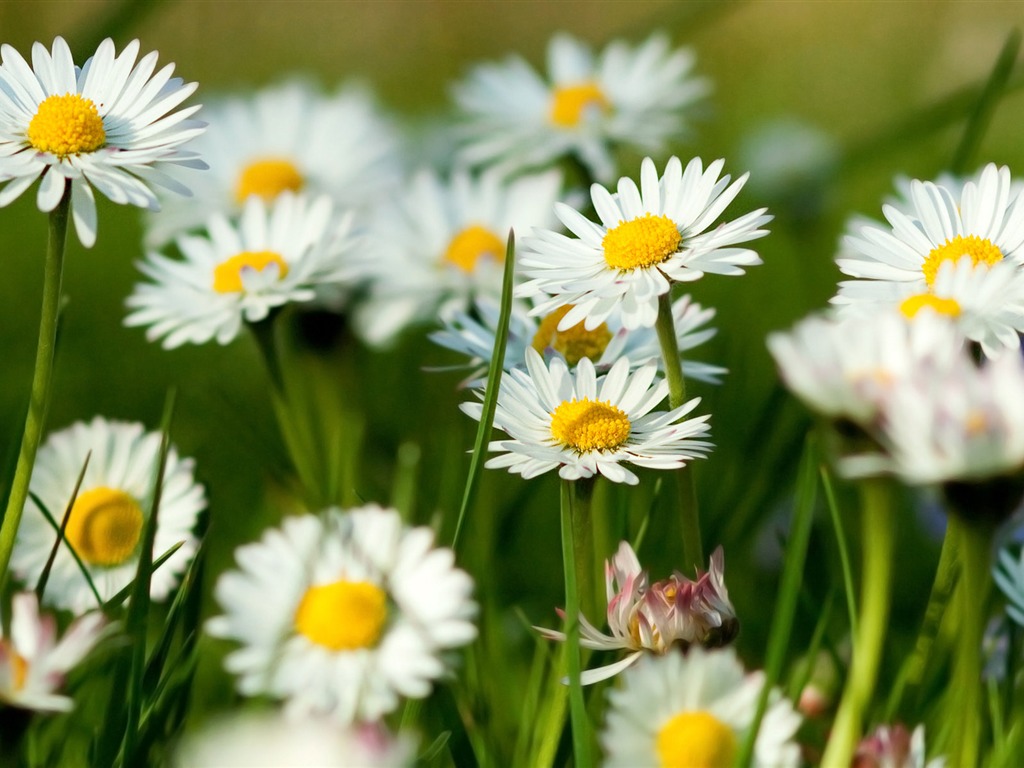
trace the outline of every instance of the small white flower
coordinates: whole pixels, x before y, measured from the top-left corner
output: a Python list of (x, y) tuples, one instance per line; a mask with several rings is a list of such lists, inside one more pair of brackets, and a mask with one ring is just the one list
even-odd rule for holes
[(249, 197), (237, 225), (219, 213), (210, 219), (205, 236), (183, 235), (176, 242), (185, 259), (178, 260), (151, 251), (138, 268), (154, 282), (138, 284), (126, 303), (130, 311), (124, 322), (128, 326), (148, 326), (146, 333), (148, 340), (163, 339), (163, 348), (172, 349), (185, 343), (202, 344), (214, 339), (221, 344), (227, 344), (239, 334), (244, 322), (255, 323), (267, 317), (271, 310), (288, 303), (303, 303), (320, 300), (334, 304), (341, 302), (352, 283), (350, 258), (359, 240), (353, 235), (351, 214), (340, 215), (328, 197), (309, 198), (284, 192), (267, 205), (259, 196)]
[(615, 193), (595, 183), (590, 192), (600, 223), (594, 223), (566, 204), (556, 204), (555, 213), (575, 239), (552, 231), (536, 230), (533, 237), (523, 239), (524, 252), (519, 264), (529, 281), (517, 290), (517, 296), (549, 295), (533, 310), (540, 315), (567, 304), (574, 305), (559, 325), (564, 329), (583, 321), (592, 330), (614, 314), (621, 313), (622, 326), (630, 330), (656, 324), (659, 296), (670, 291), (672, 283), (694, 281), (706, 274), (743, 275), (743, 267), (762, 263), (755, 251), (733, 246), (768, 234), (761, 226), (771, 220), (763, 208), (711, 228), (745, 184), (746, 174), (731, 185), (729, 175), (719, 178), (725, 161), (717, 160), (704, 169), (699, 157), (690, 161), (684, 170), (679, 158), (671, 157), (660, 179), (650, 157), (642, 162), (639, 187), (629, 178), (621, 178)]
[[(679, 652), (645, 657), (622, 676), (622, 688), (609, 692), (609, 708), (600, 741), (606, 753), (608, 768), (636, 768), (652, 766), (733, 766), (754, 718), (760, 692), (765, 683), (761, 672), (747, 674), (732, 649), (708, 651), (695, 645), (685, 655)], [(752, 765), (758, 768), (787, 768), (800, 765), (800, 749), (793, 739), (802, 719), (774, 688), (755, 741)]]
[(405, 528), (397, 511), (370, 505), (345, 512), (333, 507), (321, 513), (286, 518), (280, 527), (266, 531), (261, 541), (236, 549), (238, 568), (219, 577), (214, 593), (225, 613), (206, 623), (209, 634), (238, 641), (242, 647), (227, 656), (224, 666), (237, 677), (238, 690), (247, 696), (263, 694), (287, 700), (286, 711), (298, 719), (321, 714), (342, 723), (374, 721), (398, 707), (399, 697), (424, 698), (448, 667), (441, 654), (472, 641), (476, 635), (471, 577), (455, 567), (452, 550), (433, 547), (433, 532), (426, 528)]
[[(39, 451), (30, 482), (30, 500), (21, 521), (11, 562), (13, 570), (25, 583), (34, 583), (42, 570), (57, 536), (32, 497), (36, 497), (59, 523), (88, 457), (88, 466), (67, 523), (65, 538), (78, 554), (103, 601), (108, 600), (132, 582), (136, 572), (143, 528), (152, 510), (152, 495), (159, 461), (161, 436), (159, 432), (146, 432), (142, 424), (112, 421), (97, 417), (89, 423), (80, 422), (49, 436)], [(206, 503), (204, 489), (193, 480), (193, 460), (180, 458), (173, 447), (168, 451), (156, 527), (153, 556), (155, 560), (180, 542), (181, 546), (152, 574), (150, 593), (153, 600), (163, 600), (172, 592), (199, 545), (192, 531)], [(43, 601), (79, 613), (98, 606), (81, 569), (66, 545), (58, 547)]]
[(855, 768), (944, 768), (945, 760), (942, 756), (926, 762), (924, 725), (917, 726), (912, 733), (900, 724), (878, 726), (873, 733), (864, 737), (858, 745), (853, 762)]
[(158, 54), (150, 53), (137, 62), (139, 41), (133, 41), (117, 56), (111, 39), (106, 39), (80, 69), (75, 65), (66, 42), (57, 36), (50, 52), (40, 42), (33, 45), (31, 67), (11, 45), (0, 46), (0, 184), (0, 207), (19, 197), (37, 179), (41, 179), (37, 199), (39, 210), (50, 212), (57, 206), (70, 182), (72, 217), (80, 242), (90, 248), (95, 242), (97, 221), (93, 187), (115, 203), (159, 209), (151, 184), (188, 196), (188, 188), (155, 166), (159, 164), (201, 169), (206, 167), (197, 154), (180, 150), (182, 144), (202, 133), (206, 124), (189, 119), (199, 105), (173, 111), (196, 90), (196, 84), (172, 77), (173, 63), (154, 73)]
[(32, 592), (21, 592), (13, 596), (11, 620), (6, 632), (0, 631), (0, 703), (20, 708), (41, 711), (70, 711), (73, 707), (72, 699), (57, 692), (63, 684), (66, 673), (87, 655), (97, 642), (103, 629), (104, 619), (101, 613), (95, 612), (80, 616), (67, 629), (58, 642), (56, 618), (51, 615), (40, 615), (36, 595)]
[[(653, 361), (631, 373), (629, 359), (620, 357), (605, 376), (598, 378), (593, 363), (584, 357), (573, 372), (559, 356), (546, 363), (532, 347), (526, 351), (526, 370), (513, 369), (502, 378), (493, 425), (513, 438), (491, 442), (490, 450), (505, 452), (485, 463), (488, 468), (505, 468), (528, 479), (557, 468), (563, 479), (573, 480), (601, 475), (616, 483), (638, 484), (638, 477), (622, 464), (658, 469), (671, 469), (683, 466), (691, 459), (705, 457), (713, 445), (702, 438), (708, 435), (707, 415), (683, 420), (700, 403), (698, 397), (669, 412), (654, 410), (667, 396), (667, 383), (655, 380), (657, 368)], [(462, 410), (479, 421), (483, 407), (478, 403), (463, 403)]]
[(661, 153), (668, 142), (687, 132), (686, 110), (709, 91), (708, 81), (691, 75), (695, 58), (690, 49), (671, 50), (667, 36), (654, 35), (635, 48), (622, 41), (613, 42), (595, 57), (586, 45), (566, 34), (554, 35), (548, 47), (547, 79), (540, 75), (522, 59), (514, 56), (501, 63), (480, 65), (453, 89), (454, 98), (466, 119), (461, 160), (473, 166), (490, 166), (503, 175), (548, 165), (568, 155), (577, 158), (597, 180), (607, 181), (614, 177), (613, 150), (621, 146), (647, 153)]

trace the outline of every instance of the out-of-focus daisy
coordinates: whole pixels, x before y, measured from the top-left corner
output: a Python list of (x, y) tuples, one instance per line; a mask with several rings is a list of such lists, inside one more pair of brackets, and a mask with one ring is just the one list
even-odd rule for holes
[(615, 194), (595, 183), (590, 192), (600, 223), (594, 223), (566, 204), (558, 204), (554, 212), (575, 238), (542, 229), (523, 241), (524, 252), (520, 262), (525, 277), (532, 278), (517, 291), (520, 296), (550, 295), (534, 309), (539, 315), (568, 304), (574, 305), (559, 324), (564, 330), (584, 320), (587, 328), (594, 329), (612, 315), (620, 312), (623, 327), (630, 329), (655, 325), (659, 296), (668, 292), (673, 282), (695, 281), (705, 274), (743, 275), (743, 267), (762, 263), (755, 251), (733, 246), (768, 234), (761, 226), (771, 220), (762, 208), (710, 229), (745, 184), (746, 175), (731, 184), (729, 175), (719, 178), (725, 161), (717, 160), (704, 169), (699, 157), (690, 161), (684, 170), (679, 158), (671, 157), (660, 179), (651, 158), (643, 159), (639, 186), (629, 178), (621, 178)]
[(124, 321), (127, 326), (147, 326), (147, 339), (163, 339), (163, 347), (170, 349), (186, 343), (202, 344), (214, 339), (222, 345), (236, 338), (244, 323), (262, 321), (276, 306), (322, 299), (337, 303), (351, 284), (349, 258), (357, 244), (350, 214), (340, 215), (328, 197), (309, 198), (285, 192), (269, 204), (258, 197), (249, 197), (237, 225), (219, 213), (210, 219), (205, 236), (182, 235), (176, 242), (185, 259), (177, 260), (151, 251), (138, 268), (154, 282), (138, 284), (126, 303), (131, 311)]
[(206, 168), (197, 154), (180, 149), (184, 143), (202, 133), (205, 124), (188, 118), (199, 109), (197, 105), (174, 111), (197, 87), (173, 76), (173, 63), (154, 73), (158, 53), (150, 53), (137, 62), (139, 41), (131, 41), (118, 56), (110, 39), (104, 40), (91, 58), (78, 68), (65, 41), (57, 36), (50, 51), (40, 43), (33, 44), (31, 67), (11, 45), (0, 46), (0, 185), (0, 207), (12, 202), (37, 179), (41, 180), (37, 197), (38, 209), (48, 212), (56, 208), (70, 182), (72, 216), (79, 239), (87, 248), (95, 243), (97, 221), (93, 187), (114, 202), (158, 210), (151, 183), (188, 196), (188, 188), (156, 167), (160, 165)]
[[(524, 365), (526, 348), (531, 347), (546, 356), (559, 355), (573, 368), (584, 357), (590, 358), (598, 372), (605, 373), (618, 358), (626, 356), (635, 367), (653, 360), (661, 365), (662, 356), (655, 331), (648, 327), (630, 331), (617, 324), (615, 317), (589, 331), (580, 323), (564, 331), (556, 327), (571, 307), (557, 309), (543, 318), (533, 317), (522, 303), (514, 302), (512, 308), (505, 358), (506, 370)], [(429, 337), (438, 344), (470, 357), (468, 365), (474, 369), (465, 386), (482, 387), (495, 340), (500, 310), (499, 304), (491, 297), (481, 297), (474, 304), (472, 313), (461, 310), (442, 320), (445, 328)], [(714, 317), (714, 309), (704, 308), (687, 294), (673, 303), (673, 318), (678, 347), (683, 354), (683, 374), (690, 379), (717, 384), (728, 370), (721, 367), (689, 359), (687, 353), (715, 335), (716, 329), (703, 327)]]
[[(26, 583), (33, 583), (40, 575), (57, 535), (35, 503), (36, 497), (58, 522), (69, 504), (80, 472), (88, 457), (88, 466), (67, 522), (65, 537), (81, 559), (102, 599), (107, 600), (134, 580), (143, 528), (152, 509), (152, 493), (159, 461), (161, 436), (158, 432), (146, 432), (142, 424), (112, 421), (97, 417), (89, 423), (80, 422), (50, 435), (39, 451), (30, 484), (31, 498), (21, 522), (11, 562), (14, 572)], [(173, 447), (167, 457), (153, 552), (155, 559), (181, 542), (180, 548), (152, 574), (151, 597), (161, 601), (171, 593), (194, 554), (198, 543), (192, 532), (199, 513), (205, 506), (205, 492), (193, 479), (193, 460), (180, 458)], [(98, 605), (72, 553), (63, 545), (58, 548), (44, 596), (45, 602), (80, 613)]]
[(232, 217), (240, 212), (249, 196), (257, 196), (269, 203), (284, 191), (303, 192), (313, 197), (327, 193), (341, 208), (364, 209), (400, 181), (396, 131), (376, 107), (372, 96), (364, 89), (349, 86), (327, 95), (308, 82), (291, 80), (262, 89), (252, 95), (229, 97), (206, 105), (204, 112), (210, 127), (193, 145), (208, 161), (211, 169), (192, 184), (195, 195), (190, 199), (166, 199), (160, 216), (149, 217), (146, 236), (149, 246), (157, 246), (184, 232), (204, 225), (213, 212)]
[(1024, 197), (1020, 193), (1020, 186), (1012, 183), (1009, 168), (988, 164), (976, 178), (965, 182), (959, 194), (933, 182), (912, 181), (909, 186), (909, 198), (905, 211), (893, 205), (882, 206), (889, 226), (862, 222), (857, 233), (846, 236), (837, 263), (842, 272), (863, 282), (851, 281), (842, 282), (835, 303), (863, 299), (875, 289), (883, 295), (892, 288), (887, 283), (907, 283), (915, 293), (928, 293), (933, 287), (943, 262), (969, 257), (975, 268), (987, 268), (1004, 260), (1020, 267), (1024, 262)]
[(553, 208), (561, 187), (561, 174), (554, 171), (506, 182), (491, 173), (476, 177), (456, 171), (447, 182), (430, 171), (422, 171), (411, 180), (404, 194), (388, 206), (380, 206), (371, 222), (371, 232), (357, 271), (359, 276), (369, 281), (369, 295), (355, 318), (364, 337), (372, 344), (384, 344), (409, 324), (426, 321), (435, 322), (439, 312), (468, 307), (473, 296), (483, 294), (500, 295), (502, 268), (510, 228), (521, 234), (534, 226), (548, 226), (554, 224)]
[[(609, 712), (600, 739), (607, 756), (606, 766), (628, 768), (642, 766), (726, 768), (735, 764), (740, 748), (753, 721), (760, 692), (765, 683), (763, 672), (747, 673), (731, 648), (708, 651), (695, 645), (685, 655), (679, 652), (646, 657), (624, 674), (621, 688), (609, 693)], [(752, 765), (761, 768), (786, 768), (800, 764), (800, 750), (793, 738), (802, 720), (789, 703), (774, 689), (755, 741)]]
[(72, 699), (57, 692), (63, 684), (66, 673), (87, 655), (99, 639), (104, 623), (103, 615), (97, 611), (76, 618), (58, 641), (56, 618), (51, 615), (41, 615), (35, 594), (31, 592), (21, 592), (13, 596), (11, 620), (6, 632), (0, 626), (0, 704), (40, 711), (70, 711), (73, 707)]
[(875, 731), (862, 739), (856, 750), (851, 768), (943, 768), (945, 760), (942, 756), (926, 762), (924, 727), (920, 725), (911, 733), (902, 724), (878, 726)]
[[(606, 563), (607, 620), (611, 635), (602, 634), (584, 616), (580, 616), (581, 646), (598, 650), (630, 650), (630, 654), (618, 662), (582, 673), (581, 683), (588, 684), (607, 679), (633, 664), (646, 652), (663, 654), (688, 648), (694, 644), (711, 647), (729, 644), (738, 632), (738, 622), (724, 582), (724, 559), (721, 546), (712, 555), (709, 571), (692, 580), (678, 573), (664, 580), (651, 584), (629, 543), (622, 541), (614, 558)], [(561, 641), (565, 639), (564, 633), (538, 627), (544, 637)]]
[(1012, 620), (1020, 626), (1024, 626), (1024, 550), (1016, 558), (1008, 549), (1004, 548), (999, 553), (996, 566), (993, 571), (994, 580), (1007, 599), (1007, 613)]
[(415, 763), (414, 743), (410, 738), (393, 736), (380, 725), (341, 726), (330, 720), (314, 718), (300, 720), (286, 719), (275, 713), (237, 715), (217, 721), (185, 739), (176, 753), (173, 765), (177, 768), (407, 768)]
[(397, 511), (371, 505), (345, 512), (332, 507), (320, 514), (286, 518), (280, 528), (268, 530), (260, 541), (236, 550), (238, 569), (220, 577), (214, 593), (225, 613), (206, 623), (210, 635), (236, 640), (243, 646), (226, 657), (225, 668), (238, 676), (237, 687), (245, 695), (265, 694), (287, 700), (287, 711), (298, 718), (321, 714), (340, 722), (373, 721), (395, 709), (401, 697), (424, 698), (448, 668), (441, 654), (471, 641), (476, 635), (471, 577), (455, 567), (452, 550), (433, 547), (433, 532), (426, 528), (405, 528)]
[[(505, 468), (528, 479), (557, 468), (563, 479), (575, 480), (600, 474), (615, 482), (638, 484), (638, 478), (623, 463), (654, 469), (671, 469), (683, 466), (691, 459), (705, 457), (714, 445), (703, 438), (709, 434), (708, 415), (684, 419), (699, 403), (698, 397), (671, 411), (654, 411), (667, 395), (667, 384), (662, 380), (655, 382), (657, 366), (652, 362), (630, 373), (630, 360), (621, 357), (604, 376), (598, 377), (592, 362), (584, 357), (573, 372), (559, 356), (546, 363), (532, 347), (526, 351), (526, 370), (514, 369), (502, 378), (493, 425), (513, 438), (491, 442), (490, 449), (504, 453), (485, 462), (489, 468)], [(479, 403), (463, 403), (462, 410), (479, 421), (483, 407)]]
[(692, 74), (695, 57), (688, 48), (672, 50), (666, 35), (654, 35), (635, 48), (621, 41), (613, 42), (596, 57), (585, 44), (563, 33), (553, 37), (548, 48), (547, 78), (542, 77), (520, 57), (510, 57), (505, 62), (480, 65), (453, 89), (454, 98), (466, 119), (461, 160), (472, 165), (488, 166), (505, 175), (542, 166), (570, 155), (582, 163), (593, 177), (606, 182), (615, 174), (614, 149), (625, 147), (647, 153), (661, 153), (667, 142), (685, 134), (687, 127), (686, 109), (708, 92), (709, 82)]

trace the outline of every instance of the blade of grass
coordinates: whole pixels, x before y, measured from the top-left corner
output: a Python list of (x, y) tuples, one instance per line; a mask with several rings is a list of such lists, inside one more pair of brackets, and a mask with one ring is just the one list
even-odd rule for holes
[(830, 474), (823, 463), (820, 467), (820, 475), (838, 549), (844, 585), (844, 590), (851, 638), (856, 638), (858, 623), (856, 605), (856, 596), (852, 573), (847, 540), (835, 496)]
[(97, 589), (86, 566), (77, 553), (66, 541), (63, 535), (63, 527), (56, 520), (36, 494), (30, 492), (30, 497), (39, 509), (47, 521), (58, 535), (58, 541), (64, 541), (67, 548), (77, 564), (97, 602), (97, 606), (103, 608), (104, 602)]
[[(121, 589), (104, 604), (104, 611), (109, 612), (123, 603), (131, 595), (134, 588), (134, 582)], [(180, 549), (184, 542), (176, 542), (157, 558), (153, 562), (151, 569), (151, 573), (155, 572), (172, 556)]]
[(818, 654), (822, 647), (828, 623), (831, 618), (831, 613), (834, 600), (834, 592), (830, 591), (824, 603), (820, 609), (819, 617), (812, 635), (811, 641), (805, 654), (806, 664), (800, 675), (795, 675), (788, 691), (788, 697), (791, 701), (798, 702), (802, 693), (812, 676)]
[[(91, 456), (91, 450), (86, 455), (82, 468), (78, 476), (70, 499), (66, 507), (53, 545), (35, 588), (37, 599), (41, 605), (46, 585), (58, 550), (62, 541), (66, 541), (66, 529), (74, 504), (77, 499)], [(73, 550), (69, 542), (67, 548)]]

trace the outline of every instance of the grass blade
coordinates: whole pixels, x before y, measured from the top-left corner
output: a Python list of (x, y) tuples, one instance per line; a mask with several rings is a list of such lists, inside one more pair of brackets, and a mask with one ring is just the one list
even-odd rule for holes
[(838, 549), (841, 565), (851, 638), (856, 638), (858, 624), (856, 604), (857, 599), (854, 585), (846, 535), (842, 523), (830, 475), (826, 466), (822, 464), (820, 468), (820, 475)]
[[(77, 499), (91, 456), (91, 450), (86, 455), (82, 468), (78, 476), (70, 499), (65, 509), (57, 535), (36, 585), (35, 591), (38, 600), (41, 604), (47, 582), (61, 542), (66, 540), (66, 529), (74, 504)], [(73, 551), (73, 547), (68, 543), (68, 548)], [(33, 499), (37, 498), (33, 495)]]
[(98, 607), (104, 607), (104, 602), (96, 587), (86, 566), (77, 553), (66, 541), (63, 534), (64, 529), (62, 524), (58, 524), (53, 515), (36, 495), (30, 492), (30, 497), (40, 510), (44, 517), (58, 535), (58, 542), (63, 541), (77, 564), (97, 602)]

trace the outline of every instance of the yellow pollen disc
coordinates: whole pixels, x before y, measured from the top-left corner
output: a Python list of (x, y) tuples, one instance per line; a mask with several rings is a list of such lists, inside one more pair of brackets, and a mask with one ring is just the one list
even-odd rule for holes
[(372, 583), (341, 580), (333, 583), (310, 587), (303, 596), (295, 615), (295, 629), (314, 643), (335, 651), (349, 651), (373, 647), (379, 639), (387, 618), (387, 598), (384, 591)]
[(126, 492), (102, 486), (79, 493), (74, 503), (65, 530), (66, 538), (80, 558), (89, 564), (101, 566), (114, 566), (126, 562), (135, 550), (141, 535), (144, 519), (138, 502)]
[(255, 195), (269, 201), (286, 191), (298, 192), (304, 185), (304, 178), (296, 166), (291, 161), (281, 158), (264, 158), (250, 163), (240, 173), (236, 187), (236, 200), (243, 203), (248, 197)]
[(549, 117), (552, 123), (557, 126), (568, 128), (578, 126), (588, 110), (597, 110), (603, 113), (608, 113), (611, 108), (611, 104), (596, 83), (587, 82), (574, 85), (556, 88), (553, 93)]
[(919, 294), (907, 298), (900, 304), (899, 308), (903, 315), (910, 319), (916, 316), (921, 310), (928, 308), (939, 314), (955, 318), (961, 314), (961, 307), (955, 299), (942, 298), (929, 294)]
[(562, 444), (581, 453), (596, 451), (613, 450), (625, 443), (631, 433), (631, 424), (627, 415), (621, 410), (610, 403), (584, 399), (563, 402), (556, 408), (552, 416), (550, 429), (553, 437)]
[(1002, 260), (1003, 255), (998, 247), (989, 240), (975, 235), (965, 236), (957, 235), (931, 251), (925, 259), (922, 265), (922, 271), (929, 287), (933, 286), (940, 267), (946, 261), (957, 261), (965, 255), (970, 257), (973, 266), (984, 265), (988, 267)]
[(481, 259), (487, 258), (497, 262), (504, 262), (505, 245), (501, 239), (491, 231), (481, 225), (471, 225), (460, 232), (451, 240), (442, 260), (457, 267), (468, 273), (472, 273)]
[(63, 159), (69, 155), (92, 152), (104, 146), (107, 141), (103, 122), (94, 103), (77, 94), (68, 93), (62, 96), (52, 95), (41, 102), (27, 129), (27, 137), (30, 144), (39, 151), (52, 153)]
[(262, 271), (272, 264), (276, 264), (278, 268), (278, 279), (286, 276), (288, 272), (288, 266), (280, 254), (270, 251), (260, 251), (252, 252), (246, 251), (231, 257), (215, 267), (213, 286), (214, 290), (220, 293), (240, 292), (244, 290), (242, 279), (242, 269), (248, 267), (258, 271)]
[(572, 304), (557, 309), (543, 318), (532, 341), (532, 347), (542, 354), (546, 348), (551, 347), (562, 355), (570, 366), (574, 366), (585, 357), (597, 362), (613, 336), (604, 322), (591, 331), (586, 330), (583, 321), (564, 331), (559, 331), (557, 327), (562, 318), (571, 310)]
[(13, 691), (20, 691), (24, 687), (28, 672), (29, 666), (27, 660), (16, 651), (11, 643), (0, 640), (0, 646), (4, 651), (8, 659), (9, 673)]
[(678, 713), (662, 727), (657, 735), (656, 748), (661, 768), (732, 768), (736, 760), (738, 749), (737, 737), (732, 729), (706, 711)]
[(624, 222), (609, 230), (604, 237), (602, 242), (605, 260), (609, 267), (622, 270), (629, 270), (654, 266), (663, 262), (680, 249), (682, 238), (675, 223), (665, 215), (654, 215), (648, 212), (643, 216)]

